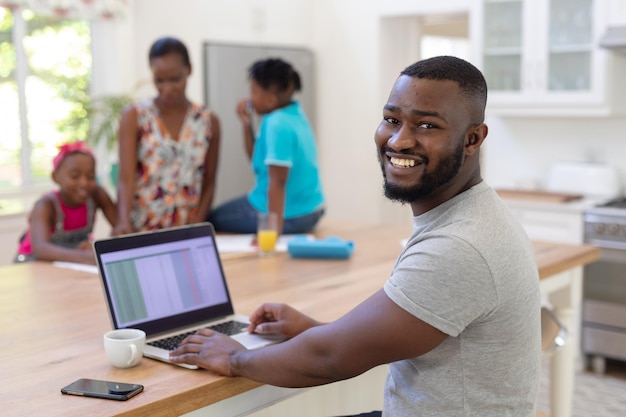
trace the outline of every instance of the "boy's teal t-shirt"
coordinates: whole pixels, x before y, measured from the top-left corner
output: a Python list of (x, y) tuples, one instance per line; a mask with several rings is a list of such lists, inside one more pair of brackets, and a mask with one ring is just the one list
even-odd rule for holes
[(313, 213), (323, 205), (324, 199), (317, 159), (317, 148), (313, 132), (308, 120), (301, 107), (299, 102), (294, 101), (290, 104), (267, 114), (262, 118), (252, 155), (252, 166), (256, 179), (256, 184), (248, 195), (251, 205), (258, 211), (267, 212), (268, 205), (269, 165), (289, 167), (289, 172), (286, 188), (285, 207), (284, 218), (293, 218)]

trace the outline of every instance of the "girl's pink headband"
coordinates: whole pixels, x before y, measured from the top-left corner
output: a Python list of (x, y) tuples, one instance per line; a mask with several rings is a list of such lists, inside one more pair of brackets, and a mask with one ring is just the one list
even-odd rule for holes
[(56, 171), (59, 166), (66, 156), (70, 155), (70, 154), (79, 152), (90, 156), (95, 159), (94, 155), (92, 151), (87, 144), (83, 141), (74, 142), (65, 144), (59, 146), (59, 150), (58, 154), (54, 157), (53, 162), (53, 170)]

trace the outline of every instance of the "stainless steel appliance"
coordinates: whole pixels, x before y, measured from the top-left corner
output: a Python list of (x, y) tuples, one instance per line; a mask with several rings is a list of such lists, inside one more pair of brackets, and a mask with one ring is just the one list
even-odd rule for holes
[(585, 242), (601, 248), (601, 256), (599, 260), (585, 267), (584, 281), (582, 324), (582, 350), (591, 360), (591, 364), (595, 372), (604, 372), (605, 358), (626, 361), (626, 198), (620, 198), (586, 210), (584, 214), (584, 224)]

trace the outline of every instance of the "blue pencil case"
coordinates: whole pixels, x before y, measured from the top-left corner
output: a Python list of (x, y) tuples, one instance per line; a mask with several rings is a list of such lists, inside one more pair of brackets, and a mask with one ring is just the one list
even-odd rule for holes
[(295, 258), (314, 258), (337, 259), (346, 259), (350, 257), (354, 249), (354, 242), (342, 240), (341, 238), (335, 236), (331, 236), (324, 239), (314, 239), (303, 235), (301, 236), (296, 236), (289, 241), (287, 245), (287, 249), (290, 255)]

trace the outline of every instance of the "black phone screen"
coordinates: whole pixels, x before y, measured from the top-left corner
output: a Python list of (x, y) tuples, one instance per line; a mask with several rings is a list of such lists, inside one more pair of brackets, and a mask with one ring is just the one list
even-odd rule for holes
[(66, 394), (84, 396), (118, 400), (126, 400), (139, 393), (143, 390), (143, 386), (139, 384), (126, 383), (100, 380), (82, 378), (62, 388), (61, 393)]

